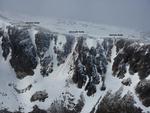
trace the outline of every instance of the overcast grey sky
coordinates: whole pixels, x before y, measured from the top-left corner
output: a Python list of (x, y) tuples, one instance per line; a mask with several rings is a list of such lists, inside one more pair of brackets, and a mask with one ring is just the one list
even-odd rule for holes
[(44, 16), (48, 17), (65, 18), (76, 20), (79, 20), (92, 22), (102, 24), (114, 25), (124, 27), (137, 29), (150, 31), (150, 0), (0, 0), (0, 11), (5, 11), (13, 13), (18, 13), (30, 15), (35, 16)]

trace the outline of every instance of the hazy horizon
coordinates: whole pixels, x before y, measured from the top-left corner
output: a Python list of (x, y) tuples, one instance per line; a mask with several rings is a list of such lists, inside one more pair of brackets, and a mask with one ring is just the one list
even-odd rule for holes
[(83, 21), (92, 22), (100, 24), (104, 24), (117, 26), (129, 28), (139, 30), (143, 30), (150, 31), (150, 0), (112, 0), (114, 1), (106, 0), (0, 0), (0, 11), (5, 11), (13, 13), (30, 15), (34, 16), (38, 16), (56, 18), (63, 18), (77, 20)]

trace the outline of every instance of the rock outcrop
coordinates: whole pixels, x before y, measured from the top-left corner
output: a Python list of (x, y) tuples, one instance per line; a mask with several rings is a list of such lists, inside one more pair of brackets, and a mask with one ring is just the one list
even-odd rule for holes
[(39, 91), (35, 92), (32, 96), (30, 100), (32, 102), (37, 101), (44, 102), (47, 97), (48, 99), (48, 93), (45, 92), (47, 91)]
[(35, 42), (37, 50), (37, 53), (40, 59), (41, 71), (40, 69), (42, 76), (49, 76), (47, 75), (53, 71), (53, 64), (52, 60), (53, 60), (52, 54), (51, 54), (49, 49), (50, 47), (50, 45), (53, 39), (54, 40), (56, 37), (57, 39), (57, 36), (52, 34), (52, 33), (41, 31), (39, 31), (35, 36)]
[(136, 92), (138, 95), (144, 106), (149, 107), (150, 107), (150, 80), (143, 80), (139, 82), (136, 87)]
[(132, 83), (131, 78), (126, 78), (128, 79), (123, 79), (121, 83), (126, 86), (130, 86)]
[(87, 76), (89, 80), (85, 88), (85, 92), (87, 89), (87, 95), (90, 96), (96, 93), (96, 85), (100, 83), (100, 77), (102, 81), (101, 91), (102, 89), (102, 91), (106, 89), (105, 82), (105, 75), (107, 70), (106, 65), (107, 67), (108, 62), (111, 62), (111, 50), (113, 46), (113, 40), (109, 39), (103, 39), (105, 40), (101, 43), (103, 44), (97, 43), (97, 45), (95, 49), (94, 47), (88, 48), (88, 46), (86, 44), (86, 38), (80, 37), (78, 40), (78, 42), (76, 48), (76, 53), (73, 54), (79, 56), (75, 59), (74, 60), (75, 69), (74, 74), (72, 80), (73, 78), (74, 83), (76, 83), (78, 84), (78, 88), (82, 88), (85, 84), (87, 80)]
[(62, 94), (63, 98), (62, 99), (58, 99), (53, 102), (50, 107), (47, 111), (49, 112), (47, 113), (80, 113), (85, 103), (84, 103), (85, 101), (83, 95), (80, 95), (79, 101), (78, 99), (76, 104), (75, 101), (75, 99), (73, 95), (71, 93), (67, 92), (66, 92)]
[(23, 78), (28, 75), (33, 75), (34, 73), (33, 69), (35, 69), (37, 65), (38, 61), (37, 63), (36, 51), (33, 44), (28, 31), (27, 29), (20, 29), (16, 27), (8, 26), (8, 33), (5, 33), (4, 31), (2, 38), (2, 45), (3, 55), (5, 59), (6, 60), (9, 53), (11, 54), (10, 63), (11, 65), (14, 69), (18, 78)]
[[(145, 107), (150, 107), (150, 81), (148, 77), (150, 73), (150, 44), (144, 43), (138, 40), (124, 39), (111, 39), (113, 38), (95, 39), (94, 37), (84, 36), (77, 37), (70, 35), (53, 32), (37, 27), (33, 28), (36, 32), (31, 35), (30, 28), (25, 28), (13, 25), (7, 26), (4, 30), (0, 28), (0, 35), (2, 52), (2, 62), (6, 63), (8, 61), (19, 79), (22, 79), (27, 76), (32, 76), (24, 80), (19, 81), (19, 83), (14, 83), (18, 80), (15, 79), (13, 82), (9, 81), (8, 87), (12, 89), (13, 96), (20, 105), (24, 106), (27, 103), (18, 100), (19, 95), (20, 95), (30, 100), (30, 101), (33, 106), (33, 110), (28, 113), (81, 113), (81, 112), (86, 103), (85, 99), (89, 102), (88, 98), (94, 97), (93, 99), (98, 98), (97, 95), (94, 98), (95, 93), (102, 92), (98, 94), (99, 98), (96, 104), (92, 106), (93, 108), (90, 113), (145, 113), (141, 107), (136, 107), (136, 101), (134, 97), (137, 96), (141, 102)], [(59, 97), (55, 97), (55, 98), (52, 102), (48, 103), (51, 97), (50, 91), (51, 92), (56, 83), (57, 86), (54, 93), (52, 93), (53, 97), (56, 92), (62, 91)], [(7, 111), (10, 109), (0, 109), (0, 113), (20, 113), (23, 111), (22, 109), (18, 110), (19, 112), (13, 112)], [(0, 95), (7, 100), (7, 96), (10, 94), (2, 91)], [(72, 94), (73, 90), (71, 88), (78, 90), (77, 93), (79, 98), (76, 98), (76, 94)], [(40, 104), (45, 104), (46, 102), (47, 109), (41, 108)], [(137, 74), (139, 77), (139, 82), (134, 80), (134, 78)], [(119, 85), (123, 87), (118, 90), (119, 91), (113, 92)], [(28, 98), (28, 94), (25, 93), (32, 93), (32, 90), (36, 92)], [(49, 87), (44, 89), (39, 91), (39, 87), (41, 88), (45, 86)], [(132, 87), (135, 87), (135, 83), (138, 83), (134, 91)], [(26, 84), (27, 79), (31, 83)], [(67, 82), (65, 86), (62, 82)], [(4, 105), (2, 100), (0, 105)], [(113, 53), (116, 48), (116, 54)], [(112, 84), (114, 89), (111, 89)], [(50, 84), (52, 86), (46, 86)], [(72, 86), (76, 84), (76, 87)], [(109, 91), (109, 87), (111, 90), (113, 91)], [(18, 85), (21, 84), (20, 88)], [(23, 86), (21, 82), (23, 81)], [(92, 39), (92, 43), (90, 42)], [(62, 85), (61, 87), (58, 86)]]
[(141, 42), (135, 40), (119, 39), (116, 43), (116, 49), (118, 53), (114, 60), (113, 67), (112, 66), (113, 74), (116, 76), (120, 78), (122, 78), (124, 77), (127, 70), (126, 71), (126, 66), (129, 65), (129, 72), (132, 76), (134, 73), (138, 73), (138, 74), (141, 80), (147, 77), (150, 73), (150, 45), (148, 44), (144, 44)]
[(134, 99), (132, 95), (133, 94), (129, 92), (122, 97), (122, 95), (121, 97), (122, 92), (123, 91), (119, 90), (115, 93), (110, 92), (112, 91), (108, 91), (106, 95), (103, 98), (98, 106), (98, 110), (97, 108), (96, 113), (142, 113), (142, 109), (138, 107), (137, 107), (134, 105), (135, 103)]

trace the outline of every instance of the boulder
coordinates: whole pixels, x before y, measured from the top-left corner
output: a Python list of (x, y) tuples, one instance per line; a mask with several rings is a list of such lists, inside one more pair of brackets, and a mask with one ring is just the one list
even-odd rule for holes
[(47, 97), (48, 99), (48, 93), (45, 92), (47, 91), (39, 91), (35, 92), (32, 96), (30, 100), (32, 102), (37, 101), (44, 102)]
[(130, 86), (132, 83), (131, 78), (126, 78), (128, 79), (123, 79), (123, 81), (121, 83), (126, 86)]

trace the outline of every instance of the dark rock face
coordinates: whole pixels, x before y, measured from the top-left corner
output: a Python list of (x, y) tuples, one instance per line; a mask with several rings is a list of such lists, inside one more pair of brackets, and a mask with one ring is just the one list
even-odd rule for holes
[(120, 91), (118, 91), (115, 93), (114, 94), (109, 91), (107, 93), (102, 100), (98, 106), (98, 110), (97, 108), (96, 113), (142, 113), (142, 112), (141, 108), (136, 107), (135, 105), (134, 107), (135, 102), (133, 97), (132, 94), (128, 93), (122, 97), (121, 96), (122, 91), (118, 90)]
[(9, 56), (10, 50), (10, 43), (8, 35), (5, 33), (6, 34), (1, 34), (2, 38), (2, 44), (1, 45), (3, 52), (2, 54), (6, 61), (8, 54)]
[(41, 102), (41, 101), (44, 102), (47, 97), (48, 99), (48, 93), (47, 93), (44, 91), (38, 91), (36, 92), (32, 95), (32, 96), (30, 100), (32, 102), (37, 101), (37, 100)]
[[(33, 71), (36, 67), (38, 63), (37, 57), (41, 58), (40, 59), (40, 63), (41, 67), (40, 71), (42, 76), (46, 76), (53, 71), (53, 64), (54, 64), (52, 60), (53, 60), (52, 52), (50, 45), (51, 47), (51, 43), (53, 40), (56, 46), (58, 38), (57, 35), (54, 33), (50, 33), (52, 32), (42, 30), (35, 34), (35, 44), (37, 45), (33, 45), (28, 28), (19, 28), (15, 26), (7, 26), (8, 32), (8, 33), (3, 32), (2, 28), (1, 30), (0, 28), (0, 36), (2, 36), (2, 45), (1, 45), (3, 52), (2, 54), (5, 59), (5, 61), (10, 53), (11, 55), (10, 64), (14, 69), (16, 73), (17, 77), (21, 79), (28, 75), (33, 75), (34, 73), (34, 71)], [(69, 53), (71, 53), (72, 48), (74, 43), (75, 38), (72, 36), (66, 35), (66, 42), (63, 46), (62, 50), (56, 50), (55, 52), (57, 55), (58, 65), (64, 63)], [(36, 46), (36, 50), (35, 48), (34, 46)]]
[(143, 80), (139, 82), (136, 87), (136, 92), (138, 95), (144, 106), (149, 107), (150, 105), (150, 80)]
[(124, 39), (121, 39), (117, 40), (117, 41), (115, 45), (116, 45), (116, 52), (118, 53), (120, 49), (126, 48), (127, 47), (131, 44), (134, 43), (134, 40)]
[(111, 62), (111, 53), (113, 52), (111, 52), (113, 45), (113, 39), (109, 38), (108, 38), (104, 39), (104, 40), (102, 44), (103, 47), (106, 53), (106, 56), (107, 60)]
[[(57, 49), (57, 43), (58, 37), (54, 34), (49, 32), (43, 31), (39, 31), (35, 36), (35, 48), (28, 31), (28, 29), (22, 29), (16, 27), (12, 27), (8, 26), (8, 33), (4, 33), (2, 29), (0, 29), (0, 38), (2, 38), (2, 54), (5, 60), (7, 60), (9, 54), (11, 54), (10, 63), (14, 69), (16, 73), (18, 78), (22, 78), (28, 75), (33, 75), (34, 73), (33, 71), (36, 67), (38, 62), (37, 57), (39, 57), (41, 67), (40, 71), (43, 76), (46, 76), (53, 71), (53, 57), (49, 49), (53, 48), (56, 55), (57, 55), (58, 65), (64, 63), (69, 54), (72, 52), (72, 48), (74, 44), (75, 37), (66, 35), (66, 42), (61, 50)], [(77, 43), (75, 50), (73, 54), (74, 66), (74, 73), (72, 79), (74, 83), (76, 83), (78, 88), (82, 88), (85, 86), (85, 90), (88, 96), (94, 95), (98, 90), (96, 86), (102, 82), (100, 89), (102, 91), (106, 90), (105, 81), (105, 77), (107, 70), (107, 66), (109, 62), (113, 62), (111, 60), (112, 49), (114, 45), (114, 41), (111, 39), (104, 39), (102, 43), (97, 43), (96, 47), (88, 48), (85, 37), (79, 37)], [(150, 45), (146, 44), (141, 44), (135, 40), (117, 39), (115, 43), (117, 53), (112, 66), (113, 75), (121, 79), (124, 78), (127, 71), (127, 66), (129, 66), (129, 73), (131, 74), (138, 73), (141, 80), (137, 85), (135, 90), (139, 98), (142, 102), (144, 106), (149, 107), (150, 105), (150, 80), (144, 80), (150, 73)], [(97, 103), (98, 107), (95, 113), (142, 113), (142, 110), (134, 105), (135, 103), (134, 99), (131, 93), (128, 93), (122, 97), (122, 91), (118, 90), (116, 93), (108, 92), (107, 93), (102, 100)], [(84, 98), (81, 96), (76, 105), (74, 102), (75, 98), (72, 94), (66, 91), (63, 95), (63, 99), (58, 100), (58, 99), (53, 102), (48, 110), (44, 110), (35, 105), (30, 113), (80, 113), (84, 105)], [(37, 101), (44, 102), (48, 97), (48, 93), (44, 91), (36, 91), (31, 97), (30, 101), (33, 102)], [(30, 85), (23, 89), (18, 89), (14, 86), (15, 91), (20, 94), (24, 93), (32, 88), (32, 84), (28, 84)], [(126, 78), (128, 79), (123, 79), (121, 83), (126, 86), (131, 86), (132, 82), (130, 78)], [(13, 113), (6, 110), (0, 110), (0, 113)], [(55, 46), (51, 46), (51, 41), (54, 41)], [(96, 107), (92, 110), (95, 111)], [(16, 113), (21, 113), (19, 112), (13, 112)]]
[[(53, 48), (54, 49), (54, 53), (57, 54), (58, 65), (59, 65), (65, 62), (65, 60), (67, 57), (70, 52), (71, 54), (71, 52), (73, 45), (74, 41), (74, 37), (72, 36), (66, 36), (66, 42), (63, 46), (62, 50), (58, 50), (56, 46), (58, 38), (56, 34), (48, 32), (40, 31), (35, 35), (35, 41), (37, 49), (37, 53), (40, 59), (41, 69), (41, 74), (44, 76), (49, 76), (47, 75), (53, 71), (53, 64), (54, 64), (52, 60), (53, 60), (52, 51), (49, 50), (49, 48)], [(50, 47), (52, 42), (53, 40), (55, 45), (54, 47)]]
[(4, 29), (0, 28), (0, 37), (3, 36), (3, 30)]
[(54, 38), (52, 37), (56, 37), (51, 34), (47, 32), (43, 32), (45, 31), (41, 32), (38, 32), (35, 36), (35, 41), (37, 49), (37, 53), (40, 58), (44, 57), (45, 52), (49, 49), (50, 43), (50, 41)]
[(86, 82), (87, 78), (85, 74), (86, 74), (85, 71), (85, 66), (83, 65), (82, 64), (79, 59), (76, 63), (76, 70), (75, 71), (77, 72), (75, 72), (77, 75), (73, 77), (74, 82), (77, 83), (78, 83), (78, 88), (82, 88), (82, 87)]
[(75, 99), (73, 95), (68, 92), (65, 92), (63, 95), (63, 99), (58, 100), (60, 99), (58, 99), (53, 102), (50, 107), (47, 111), (49, 112), (47, 113), (80, 113), (84, 105), (84, 99), (82, 95), (81, 94), (80, 98), (76, 104), (74, 102)]
[(66, 42), (63, 48), (64, 50), (64, 56), (67, 57), (69, 53), (71, 53), (72, 48), (75, 40), (75, 37), (73, 36), (66, 35)]
[(32, 41), (29, 35), (28, 30), (24, 29), (19, 29), (15, 27), (10, 27), (9, 25), (8, 29), (8, 33), (7, 35), (3, 34), (2, 44), (3, 54), (3, 55), (6, 60), (11, 48), (11, 56), (10, 63), (11, 65), (14, 69), (18, 78), (22, 78), (28, 75), (32, 75), (34, 74), (33, 69), (35, 69), (37, 65), (36, 52), (34, 47), (32, 43)]
[(50, 53), (47, 53), (48, 49), (49, 51), (50, 44), (53, 39), (57, 38), (57, 36), (52, 34), (48, 32), (41, 31), (39, 32), (35, 35), (35, 41), (37, 49), (37, 53), (40, 59), (41, 69), (41, 74), (44, 76), (48, 76), (49, 73), (53, 71), (53, 64), (52, 59), (53, 59)]
[(150, 73), (150, 45), (146, 44), (145, 45), (141, 45), (138, 41), (129, 40), (119, 39), (116, 43), (116, 44), (118, 55), (115, 57), (112, 69), (113, 70), (113, 74), (120, 78), (123, 78), (125, 73), (126, 73), (126, 65), (129, 65), (129, 72), (130, 74), (134, 74), (134, 73), (138, 72), (138, 74), (141, 80), (142, 79), (143, 79), (147, 77)]
[[(98, 45), (96, 49), (97, 49), (98, 56), (96, 57), (96, 61), (97, 71), (102, 75), (106, 73), (107, 69), (106, 65), (108, 64), (107, 57), (106, 59), (105, 49), (104, 51), (103, 46), (99, 45)], [(109, 57), (108, 59), (110, 59)]]
[(47, 75), (53, 71), (53, 64), (52, 59), (53, 59), (50, 55), (46, 57), (44, 57), (44, 58), (40, 60), (41, 68), (40, 73), (41, 71), (41, 76), (42, 74), (44, 78), (44, 76), (49, 76)]
[(103, 43), (101, 45), (98, 43), (95, 49), (94, 47), (88, 48), (88, 46), (86, 44), (86, 39), (82, 37), (80, 37), (77, 44), (76, 49), (76, 53), (73, 54), (75, 55), (76, 54), (79, 56), (75, 59), (74, 57), (74, 62), (75, 68), (74, 74), (72, 80), (73, 78), (74, 83), (77, 83), (78, 87), (78, 88), (82, 88), (85, 84), (87, 80), (87, 76), (89, 79), (87, 86), (86, 84), (85, 90), (87, 90), (87, 95), (90, 96), (96, 93), (96, 85), (100, 83), (100, 78), (101, 76), (102, 84), (101, 90), (105, 90), (106, 89), (105, 82), (105, 76), (107, 69), (106, 67), (111, 58), (111, 50), (113, 46), (113, 41), (110, 39), (104, 39)]

